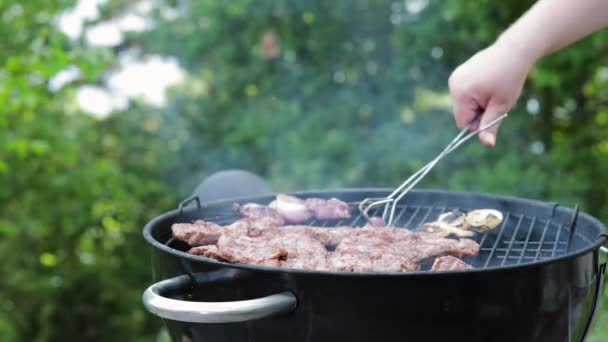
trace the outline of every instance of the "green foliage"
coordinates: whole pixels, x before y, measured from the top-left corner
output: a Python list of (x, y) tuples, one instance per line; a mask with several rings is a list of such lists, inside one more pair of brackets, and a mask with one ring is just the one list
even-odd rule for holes
[[(188, 73), (185, 82), (171, 90), (167, 106), (159, 110), (136, 103), (129, 109), (101, 121), (80, 113), (74, 102), (75, 85), (99, 80), (102, 72), (115, 62), (114, 51), (88, 48), (61, 35), (50, 22), (70, 1), (0, 2), (0, 33), (5, 38), (0, 54), (0, 201), (0, 257), (5, 271), (0, 279), (0, 336), (9, 341), (102, 340), (153, 340), (160, 332), (160, 321), (144, 312), (140, 302), (141, 292), (151, 280), (147, 249), (139, 231), (145, 222), (157, 214), (171, 208), (205, 176), (217, 170), (237, 167), (255, 171), (269, 178), (278, 190), (363, 186), (394, 186), (438, 152), (456, 132), (449, 111), (446, 83), (450, 71), (476, 51), (491, 43), (498, 34), (530, 6), (534, 1), (430, 1), (420, 13), (406, 11), (412, 1), (257, 1), (249, 0), (176, 2), (182, 17), (174, 20), (163, 15), (162, 7), (155, 12), (156, 27), (152, 31), (130, 36), (128, 43), (142, 47), (145, 52), (176, 56)], [(604, 31), (540, 62), (534, 69), (521, 100), (501, 130), (498, 148), (488, 150), (473, 142), (441, 163), (421, 185), (425, 187), (513, 194), (572, 205), (578, 202), (589, 212), (607, 221), (608, 190), (601, 177), (608, 172), (606, 129), (608, 122), (608, 73)], [(46, 89), (48, 78), (72, 63), (83, 71), (84, 77), (55, 94)], [(592, 341), (600, 341), (606, 332), (606, 298)], [(103, 15), (107, 19), (125, 9), (129, 2), (112, 0)], [(533, 116), (524, 108), (529, 100), (538, 101), (540, 110)], [(277, 52), (262, 43), (274, 31)]]
[[(140, 239), (142, 223), (152, 215), (172, 205), (176, 199), (162, 184), (156, 142), (155, 132), (149, 132), (139, 124), (144, 120), (151, 120), (153, 116), (134, 111), (125, 119), (100, 121), (79, 113), (73, 103), (73, 90), (69, 88), (54, 94), (47, 89), (48, 78), (72, 63), (83, 69), (84, 81), (97, 79), (112, 57), (108, 51), (86, 50), (72, 45), (48, 23), (65, 4), (45, 1), (31, 1), (26, 3), (0, 2), (0, 10), (4, 15), (0, 31), (4, 37), (0, 70), (0, 167), (0, 255), (4, 265), (0, 282), (0, 336), (3, 341), (42, 341), (111, 340), (117, 336), (142, 337), (150, 334), (150, 318), (142, 311), (140, 299), (142, 288), (149, 278), (148, 255)], [(38, 25), (33, 19), (46, 18), (45, 24)], [(7, 19), (6, 12), (18, 13), (11, 19)]]

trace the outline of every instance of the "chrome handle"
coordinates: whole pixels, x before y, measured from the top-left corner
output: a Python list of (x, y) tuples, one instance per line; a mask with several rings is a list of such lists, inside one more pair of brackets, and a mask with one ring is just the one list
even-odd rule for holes
[(146, 289), (143, 295), (143, 302), (147, 310), (160, 317), (181, 322), (206, 323), (217, 323), (240, 322), (263, 318), (293, 311), (297, 305), (297, 300), (294, 294), (290, 292), (285, 292), (261, 298), (249, 300), (226, 302), (194, 302), (171, 299), (161, 295), (168, 290), (181, 290), (186, 291), (191, 282), (190, 278), (185, 275), (161, 281), (152, 285)]
[(597, 278), (597, 282), (595, 290), (595, 296), (589, 319), (586, 326), (582, 336), (581, 341), (585, 340), (590, 330), (596, 315), (596, 312), (603, 293), (605, 274), (608, 262), (608, 247), (601, 246), (599, 250), (599, 264)]
[(600, 255), (602, 259), (600, 260), (600, 264), (606, 265), (608, 262), (608, 247), (605, 246), (601, 246), (600, 249)]

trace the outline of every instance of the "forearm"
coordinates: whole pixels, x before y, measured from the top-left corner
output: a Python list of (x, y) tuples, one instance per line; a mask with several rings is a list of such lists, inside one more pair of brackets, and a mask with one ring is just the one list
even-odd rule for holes
[(497, 43), (504, 43), (515, 47), (523, 58), (528, 58), (531, 63), (594, 32), (608, 25), (608, 0), (539, 0), (531, 9), (499, 37)]

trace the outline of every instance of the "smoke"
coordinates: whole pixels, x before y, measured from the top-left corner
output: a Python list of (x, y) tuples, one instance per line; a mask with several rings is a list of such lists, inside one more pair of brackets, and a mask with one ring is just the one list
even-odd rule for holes
[[(308, 5), (274, 2), (254, 6), (245, 1), (235, 3), (230, 15), (224, 16), (226, 9), (209, 3), (195, 4), (180, 22), (161, 24), (149, 34), (155, 47), (162, 46), (160, 39), (172, 36), (169, 46), (174, 46), (174, 41), (188, 41), (189, 49), (169, 51), (189, 70), (184, 85), (173, 90), (163, 118), (165, 139), (175, 145), (170, 163), (176, 163), (171, 182), (179, 185), (182, 192), (192, 189), (203, 177), (221, 169), (240, 168), (256, 172), (270, 180), (278, 191), (359, 186), (394, 187), (441, 151), (457, 132), (450, 114), (447, 81), (453, 62), (444, 59), (456, 51), (444, 34), (446, 20), (442, 16), (443, 4), (436, 1), (377, 2), (359, 1), (344, 3), (314, 2)], [(208, 23), (197, 35), (185, 34), (184, 26), (199, 25), (202, 14)], [(194, 94), (192, 90), (205, 83), (205, 92)], [(222, 16), (222, 23), (213, 22), (214, 16)], [(429, 175), (429, 185), (439, 176)], [(248, 26), (239, 27), (245, 19)]]

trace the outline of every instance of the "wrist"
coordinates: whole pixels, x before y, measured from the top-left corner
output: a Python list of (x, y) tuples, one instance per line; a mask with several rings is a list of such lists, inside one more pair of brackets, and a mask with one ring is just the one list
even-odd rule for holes
[(530, 67), (538, 60), (544, 56), (541, 44), (537, 44), (525, 39), (517, 39), (506, 32), (497, 39), (493, 45), (500, 49), (505, 50), (515, 58), (518, 58), (522, 62), (530, 66)]

